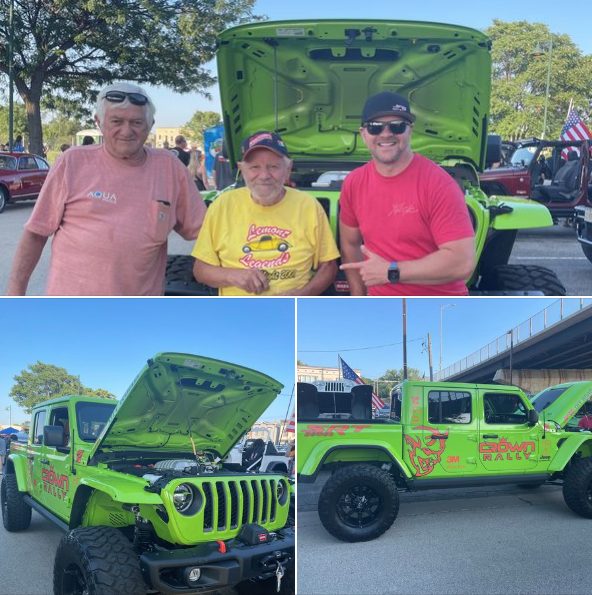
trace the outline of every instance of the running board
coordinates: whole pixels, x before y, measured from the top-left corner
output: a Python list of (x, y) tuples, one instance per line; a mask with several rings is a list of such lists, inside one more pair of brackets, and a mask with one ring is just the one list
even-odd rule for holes
[(68, 524), (58, 517), (52, 513), (47, 510), (47, 509), (27, 495), (23, 495), (23, 500), (37, 512), (44, 517), (53, 523), (65, 532), (68, 532), (70, 529)]

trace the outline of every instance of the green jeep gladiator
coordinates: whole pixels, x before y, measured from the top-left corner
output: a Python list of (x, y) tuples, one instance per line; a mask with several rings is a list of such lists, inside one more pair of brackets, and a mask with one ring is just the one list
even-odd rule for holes
[[(491, 40), (478, 30), (456, 25), (425, 22), (379, 20), (341, 20), (337, 19), (247, 23), (227, 30), (218, 35), (217, 66), (227, 151), (233, 166), (240, 158), (240, 144), (247, 136), (261, 130), (277, 131), (282, 137), (294, 162), (290, 184), (315, 196), (327, 214), (334, 234), (338, 236), (340, 183), (348, 172), (371, 159), (360, 135), (361, 113), (366, 98), (381, 91), (395, 91), (407, 97), (417, 118), (412, 135), (412, 149), (442, 166), (462, 188), (475, 232), (476, 267), (467, 284), (472, 294), (525, 294), (565, 295), (565, 288), (552, 270), (536, 265), (508, 264), (518, 230), (552, 226), (553, 220), (546, 206), (525, 198), (509, 196), (488, 196), (480, 189), (479, 174), (488, 162), (500, 160), (501, 139), (487, 135), (490, 106), (491, 74)], [(167, 264), (166, 293), (170, 295), (210, 295), (216, 291), (193, 280), (191, 256), (170, 256)], [(350, 291), (342, 271), (329, 293), (342, 296)], [(207, 203), (215, 199), (216, 192), (205, 196)]]
[(360, 385), (347, 392), (319, 392), (314, 384), (298, 383), (297, 452), (298, 482), (314, 482), (320, 471), (332, 471), (320, 494), (318, 504), (319, 517), (326, 530), (339, 539), (352, 542), (374, 539), (390, 528), (398, 515), (399, 491), (515, 483), (535, 488), (546, 482), (561, 483), (566, 504), (573, 512), (592, 519), (592, 414), (592, 382), (565, 383), (545, 389), (530, 400), (522, 390), (512, 386), (440, 382), (406, 381), (392, 391), (390, 418), (374, 420), (371, 409), (371, 386)]
[[(28, 443), (13, 445), (1, 484), (1, 503), (4, 528), (11, 532), (27, 529), (34, 509), (66, 532), (58, 547), (54, 565), (54, 594), (79, 593), (110, 595), (134, 594), (156, 591), (163, 593), (208, 593), (246, 581), (272, 583), (274, 592), (286, 570), (293, 565), (295, 539), (289, 516), (291, 488), (285, 473), (239, 473), (226, 470), (221, 461), (280, 392), (283, 385), (262, 373), (236, 365), (200, 356), (162, 352), (149, 361), (120, 401), (83, 396), (60, 397), (34, 407)], [(293, 590), (293, 576), (283, 582), (284, 590)]]

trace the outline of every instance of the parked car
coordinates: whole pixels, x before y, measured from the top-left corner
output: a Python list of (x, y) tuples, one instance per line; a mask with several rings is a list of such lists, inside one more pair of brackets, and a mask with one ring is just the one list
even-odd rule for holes
[(22, 200), (36, 199), (46, 178), (49, 171), (49, 164), (45, 159), (37, 155), (26, 153), (0, 152), (0, 213), (4, 210), (7, 204)]
[(552, 141), (533, 138), (516, 141), (514, 151), (507, 166), (488, 169), (480, 175), (480, 184), (483, 191), (489, 196), (500, 196), (515, 195), (533, 199), (545, 205), (550, 211), (554, 219), (574, 216), (576, 206), (591, 206), (587, 180), (590, 173), (590, 152), (592, 145), (591, 141)]

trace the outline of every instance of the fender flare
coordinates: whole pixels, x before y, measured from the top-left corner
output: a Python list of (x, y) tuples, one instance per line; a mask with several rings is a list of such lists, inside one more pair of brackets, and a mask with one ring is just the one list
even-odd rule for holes
[[(310, 474), (306, 474), (301, 472), (298, 476), (299, 481), (306, 483), (311, 483), (315, 481), (327, 458), (334, 452), (348, 450), (376, 450), (387, 455), (387, 458), (395, 465), (403, 479), (411, 479), (413, 475), (403, 461), (397, 458), (389, 449), (384, 446), (376, 444), (355, 444), (351, 445), (338, 445), (327, 448), (324, 452), (314, 471)], [(303, 472), (306, 467), (306, 463), (305, 465)]]
[(20, 492), (27, 492), (27, 462), (25, 456), (19, 455), (9, 454), (4, 471), (5, 474), (12, 474), (16, 475), (18, 488)]
[(584, 444), (588, 441), (590, 450), (592, 453), (592, 436), (586, 433), (573, 433), (573, 434), (564, 439), (559, 446), (558, 450), (552, 460), (549, 466), (549, 471), (554, 472), (558, 472), (563, 471), (569, 462), (582, 446)]

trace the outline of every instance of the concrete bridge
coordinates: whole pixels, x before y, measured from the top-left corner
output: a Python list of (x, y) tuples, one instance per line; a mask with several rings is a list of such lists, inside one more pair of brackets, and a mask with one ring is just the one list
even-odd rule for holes
[(449, 381), (515, 384), (530, 392), (536, 392), (550, 385), (573, 380), (592, 380), (592, 300), (588, 298), (560, 299), (544, 310), (482, 348), (441, 371), (435, 378)]

